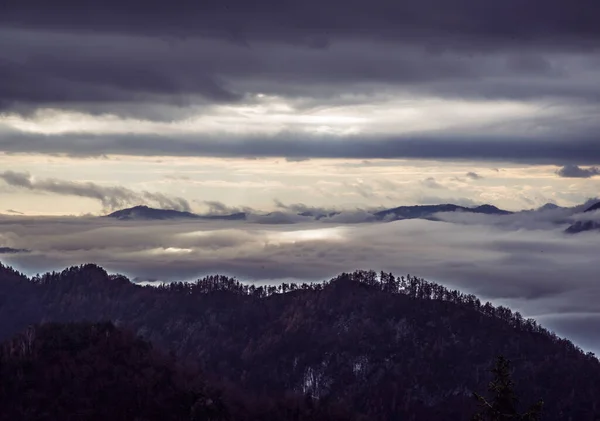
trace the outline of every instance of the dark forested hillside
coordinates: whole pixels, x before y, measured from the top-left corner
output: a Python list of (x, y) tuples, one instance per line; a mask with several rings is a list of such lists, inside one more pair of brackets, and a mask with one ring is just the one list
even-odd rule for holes
[(208, 421), (228, 420), (251, 421), (310, 421), (352, 420), (348, 413), (333, 405), (326, 408), (313, 400), (287, 398), (275, 400), (241, 393), (233, 387), (205, 380), (200, 372), (179, 365), (170, 357), (153, 349), (151, 344), (115, 327), (112, 323), (46, 324), (29, 328), (24, 332), (0, 346), (0, 420), (39, 421), (71, 420), (100, 421)]
[(108, 320), (132, 330), (162, 348), (170, 350), (183, 360), (196, 365), (205, 375), (271, 399), (282, 399), (294, 395), (308, 396), (324, 405), (336, 403), (375, 420), (468, 420), (474, 409), (472, 391), (485, 391), (490, 379), (488, 369), (497, 355), (503, 355), (513, 362), (513, 377), (518, 395), (527, 403), (542, 398), (545, 404), (543, 420), (595, 420), (600, 414), (600, 364), (596, 358), (507, 308), (481, 303), (477, 298), (410, 276), (397, 278), (390, 274), (363, 271), (341, 275), (330, 281), (311, 285), (283, 284), (279, 286), (258, 287), (220, 276), (207, 277), (195, 283), (178, 283), (157, 287), (139, 286), (118, 275), (110, 275), (95, 265), (86, 265), (29, 279), (6, 267), (0, 268), (0, 336), (6, 338), (22, 330), (29, 324), (49, 321)]
[(198, 378), (188, 378), (176, 369), (171, 361), (152, 350), (149, 344), (118, 330), (111, 323), (66, 325), (47, 324), (41, 327), (30, 327), (23, 333), (5, 343), (0, 350), (0, 420), (58, 420), (62, 419), (115, 420), (137, 419), (152, 420), (182, 420), (193, 419), (192, 415), (214, 409), (215, 414), (222, 411), (220, 402), (206, 394)]

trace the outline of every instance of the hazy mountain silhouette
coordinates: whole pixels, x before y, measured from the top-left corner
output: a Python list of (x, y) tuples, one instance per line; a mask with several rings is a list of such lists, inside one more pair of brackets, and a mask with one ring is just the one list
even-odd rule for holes
[(166, 209), (157, 209), (142, 205), (124, 209), (105, 215), (109, 217), (121, 220), (157, 220), (180, 219), (198, 219), (198, 215), (189, 212)]
[(561, 207), (553, 203), (547, 203), (537, 209), (535, 210), (540, 211), (546, 211), (553, 210), (561, 208)]
[[(453, 212), (458, 211), (474, 213), (500, 215), (507, 215), (513, 213), (508, 211), (503, 210), (491, 205), (483, 205), (471, 208), (461, 206), (452, 204), (443, 204), (439, 205), (429, 205), (401, 206), (376, 212), (365, 221), (382, 220), (387, 221), (405, 219), (435, 219), (434, 214), (441, 212)], [(245, 212), (240, 212), (224, 215), (220, 214), (206, 215), (201, 215), (189, 212), (185, 212), (174, 210), (151, 208), (147, 206), (135, 206), (135, 207), (119, 210), (105, 216), (121, 220), (163, 220), (186, 219), (231, 220), (246, 220), (249, 215)], [(296, 214), (305, 217), (310, 217), (316, 220), (321, 220), (325, 218), (330, 218), (341, 214), (341, 212), (335, 211), (328, 212), (310, 211), (304, 211)], [(268, 213), (264, 216), (272, 216), (274, 213)]]
[(585, 212), (592, 212), (598, 210), (600, 210), (600, 202), (599, 202), (595, 204), (586, 209)]
[(189, 212), (166, 209), (159, 209), (141, 205), (117, 211), (105, 216), (121, 220), (163, 220), (186, 219), (200, 219), (223, 220), (242, 220), (246, 218), (246, 214), (242, 212), (224, 215), (200, 215)]
[(589, 220), (585, 221), (577, 221), (567, 228), (565, 232), (569, 234), (575, 234), (583, 232), (591, 231), (600, 230), (600, 222)]
[(391, 220), (408, 219), (435, 219), (433, 214), (444, 212), (462, 212), (486, 214), (497, 215), (507, 215), (512, 214), (512, 212), (500, 209), (492, 205), (487, 204), (471, 208), (452, 204), (442, 204), (438, 205), (428, 205), (402, 206), (377, 212), (374, 215), (379, 219)]
[[(567, 228), (565, 232), (569, 234), (575, 234), (588, 231), (595, 231), (600, 230), (600, 221), (590, 220), (580, 220), (582, 221), (577, 221)], [(600, 210), (600, 202), (598, 202), (585, 209), (584, 213), (592, 212)]]

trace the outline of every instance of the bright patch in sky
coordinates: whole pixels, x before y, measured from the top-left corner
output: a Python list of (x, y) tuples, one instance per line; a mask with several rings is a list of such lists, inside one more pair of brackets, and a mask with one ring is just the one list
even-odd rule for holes
[(198, 114), (172, 121), (155, 121), (121, 117), (109, 114), (95, 115), (78, 112), (53, 109), (40, 109), (31, 116), (8, 114), (0, 117), (0, 124), (22, 132), (57, 135), (61, 134), (84, 133), (95, 134), (142, 133), (167, 135), (200, 134), (218, 135), (223, 133), (248, 134), (274, 134), (288, 130), (346, 136), (363, 132), (397, 134), (421, 131), (476, 127), (513, 120), (519, 121), (534, 117), (549, 117), (564, 111), (561, 107), (505, 101), (492, 102), (443, 100), (434, 98), (391, 98), (387, 97), (371, 98), (366, 102), (352, 105), (324, 106), (306, 110), (296, 108), (294, 102), (275, 97), (260, 97), (255, 103), (223, 106), (216, 105), (203, 110)]
[(342, 240), (344, 237), (344, 232), (348, 229), (344, 227), (335, 227), (333, 228), (312, 229), (304, 230), (294, 230), (282, 232), (274, 232), (270, 231), (264, 232), (267, 234), (268, 242), (273, 243), (296, 243), (316, 241), (325, 241)]

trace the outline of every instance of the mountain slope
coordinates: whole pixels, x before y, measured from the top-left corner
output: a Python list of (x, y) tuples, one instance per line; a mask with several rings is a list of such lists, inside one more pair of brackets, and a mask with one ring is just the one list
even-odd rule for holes
[[(581, 220), (575, 222), (564, 231), (569, 234), (575, 234), (583, 232), (592, 231), (596, 231), (600, 230), (600, 221), (590, 220)], [(594, 212), (595, 211), (600, 210), (600, 201), (584, 210), (584, 213)]]
[(569, 226), (564, 232), (570, 234), (575, 234), (583, 232), (600, 230), (600, 223), (592, 220), (588, 220), (586, 221), (578, 221)]
[(306, 394), (325, 402), (336, 402), (373, 420), (415, 419), (442, 420), (468, 419), (474, 410), (471, 391), (486, 389), (489, 366), (499, 353), (514, 361), (514, 376), (519, 395), (529, 403), (541, 398), (546, 402), (545, 420), (592, 419), (600, 414), (596, 399), (600, 394), (600, 364), (597, 359), (506, 308), (482, 303), (475, 297), (412, 277), (400, 278), (372, 272), (344, 274), (324, 284), (257, 287), (224, 277), (208, 277), (194, 284), (173, 284), (156, 288), (133, 285), (123, 276), (110, 276), (98, 266), (86, 265), (28, 280), (6, 267), (0, 273), (0, 335), (10, 335), (28, 325), (45, 319), (59, 321), (110, 319), (137, 332), (158, 345), (172, 350), (180, 357), (198, 364), (204, 370), (243, 388), (275, 397), (293, 393)]
[(585, 212), (592, 212), (598, 210), (600, 210), (600, 202), (599, 202), (595, 204), (586, 209)]

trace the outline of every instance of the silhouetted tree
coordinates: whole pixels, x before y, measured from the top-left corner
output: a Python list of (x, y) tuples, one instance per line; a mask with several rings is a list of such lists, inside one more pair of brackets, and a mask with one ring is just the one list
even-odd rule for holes
[(517, 409), (518, 399), (514, 389), (514, 384), (510, 375), (510, 362), (502, 356), (498, 356), (495, 365), (491, 371), (494, 375), (494, 379), (490, 383), (488, 389), (492, 396), (490, 401), (475, 392), (474, 396), (481, 406), (481, 411), (473, 417), (473, 421), (504, 421), (508, 420), (529, 421), (537, 421), (540, 419), (543, 402), (540, 400), (524, 413), (520, 415)]

